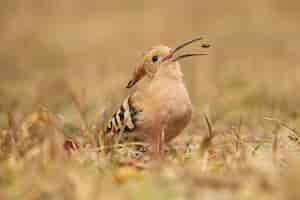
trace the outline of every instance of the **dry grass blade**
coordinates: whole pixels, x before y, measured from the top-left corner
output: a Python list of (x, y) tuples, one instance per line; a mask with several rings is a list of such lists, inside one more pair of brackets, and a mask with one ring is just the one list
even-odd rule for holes
[(209, 119), (208, 118), (208, 117), (204, 112), (203, 116), (208, 129), (208, 133), (207, 136), (205, 136), (201, 143), (200, 148), (200, 155), (202, 158), (202, 171), (205, 171), (207, 169), (208, 161), (208, 155), (209, 157), (208, 151), (212, 144), (212, 140), (214, 136), (213, 128), (211, 123)]
[(264, 117), (263, 119), (265, 120), (274, 122), (283, 127), (289, 130), (293, 133), (298, 136), (300, 136), (300, 134), (296, 129), (292, 128), (282, 121), (278, 119), (270, 117)]
[(96, 142), (97, 140), (97, 146), (99, 147), (103, 147), (104, 145), (104, 131), (105, 115), (106, 110), (104, 107), (99, 113), (96, 120), (96, 125), (95, 125), (96, 130), (94, 136)]
[(240, 148), (240, 147), (243, 142), (240, 135), (241, 134), (241, 130), (242, 124), (243, 123), (242, 118), (240, 118), (237, 128), (233, 128), (233, 131), (231, 133), (234, 135), (235, 139), (235, 148), (236, 152), (238, 152)]
[(9, 112), (8, 113), (8, 118), (9, 128), (11, 131), (12, 139), (15, 144), (17, 141), (18, 136), (17, 138), (17, 136), (20, 125), (20, 121), (18, 120), (15, 112), (11, 111)]
[(273, 134), (272, 149), (273, 157), (273, 161), (275, 165), (277, 162), (278, 147), (279, 131), (281, 126), (279, 125), (281, 124), (276, 124), (276, 126), (272, 132)]
[[(276, 125), (277, 125), (275, 129), (280, 129), (278, 128), (283, 127), (289, 130), (293, 135), (289, 135), (288, 138), (298, 144), (299, 144), (300, 138), (300, 133), (294, 128), (292, 128), (282, 121), (278, 119), (270, 117), (264, 117), (264, 120), (270, 121), (276, 123)], [(278, 137), (279, 136), (275, 136), (275, 138), (274, 139)], [(273, 139), (273, 145), (275, 141)], [(275, 146), (277, 147), (276, 144)]]
[[(83, 108), (82, 102), (78, 96), (79, 95), (76, 95), (74, 91), (70, 88), (69, 91), (72, 101), (74, 105), (80, 116), (81, 122), (81, 132), (83, 136), (89, 136), (88, 121), (87, 123), (86, 115)], [(83, 89), (83, 93), (84, 95), (84, 91)]]
[(206, 138), (212, 139), (214, 136), (212, 125), (209, 119), (208, 118), (208, 117), (204, 112), (203, 116), (205, 120), (206, 124), (208, 128), (208, 137)]

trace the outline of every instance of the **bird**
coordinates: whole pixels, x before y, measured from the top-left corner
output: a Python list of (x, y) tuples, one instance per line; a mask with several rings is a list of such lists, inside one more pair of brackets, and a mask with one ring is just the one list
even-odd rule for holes
[[(171, 48), (165, 45), (157, 45), (144, 52), (141, 64), (137, 65), (134, 70), (131, 78), (126, 87), (133, 89), (121, 104), (118, 110), (112, 116), (108, 122), (104, 130), (104, 137), (105, 143), (110, 144), (113, 142), (117, 142), (121, 143), (131, 141), (140, 141), (149, 144), (152, 153), (160, 155), (163, 150), (163, 145), (170, 142), (181, 133), (191, 120), (192, 114), (192, 104), (186, 87), (183, 79), (183, 75), (179, 61), (184, 58), (207, 55), (207, 53), (193, 53), (176, 55), (177, 52), (187, 46), (197, 41), (203, 40), (202, 36), (182, 43), (174, 48)], [(204, 42), (200, 47), (207, 48), (211, 46)]]

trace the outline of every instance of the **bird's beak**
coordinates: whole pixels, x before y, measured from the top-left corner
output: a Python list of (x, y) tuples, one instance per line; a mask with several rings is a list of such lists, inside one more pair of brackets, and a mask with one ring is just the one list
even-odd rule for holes
[[(203, 53), (196, 53), (186, 54), (180, 55), (176, 57), (174, 57), (175, 53), (179, 51), (181, 49), (197, 41), (199, 41), (203, 39), (202, 37), (198, 37), (198, 38), (193, 39), (185, 42), (170, 50), (170, 54), (169, 54), (162, 59), (162, 63), (163, 62), (167, 60), (170, 60), (174, 62), (179, 60), (183, 58), (195, 56), (200, 56), (207, 55), (209, 54)], [(204, 48), (208, 48), (211, 46), (208, 44), (202, 44), (201, 47)]]

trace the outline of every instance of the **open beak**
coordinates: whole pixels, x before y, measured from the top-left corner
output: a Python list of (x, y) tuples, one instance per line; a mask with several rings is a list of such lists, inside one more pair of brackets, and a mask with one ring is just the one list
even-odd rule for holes
[[(180, 59), (189, 57), (198, 56), (209, 55), (205, 53), (193, 53), (180, 55), (176, 57), (174, 57), (175, 53), (179, 51), (181, 49), (197, 41), (203, 40), (202, 39), (202, 37), (198, 37), (198, 38), (193, 39), (185, 42), (172, 49), (171, 50), (169, 55), (165, 56), (162, 60), (163, 61), (170, 60), (174, 62), (180, 60)], [(202, 44), (201, 47), (204, 48), (208, 48), (211, 46), (208, 44)]]

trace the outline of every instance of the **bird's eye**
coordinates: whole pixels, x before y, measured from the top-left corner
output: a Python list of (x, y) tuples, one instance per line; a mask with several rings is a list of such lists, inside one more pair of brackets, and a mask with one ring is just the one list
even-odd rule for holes
[(155, 56), (152, 57), (152, 62), (154, 63), (158, 61), (159, 57), (155, 55)]

